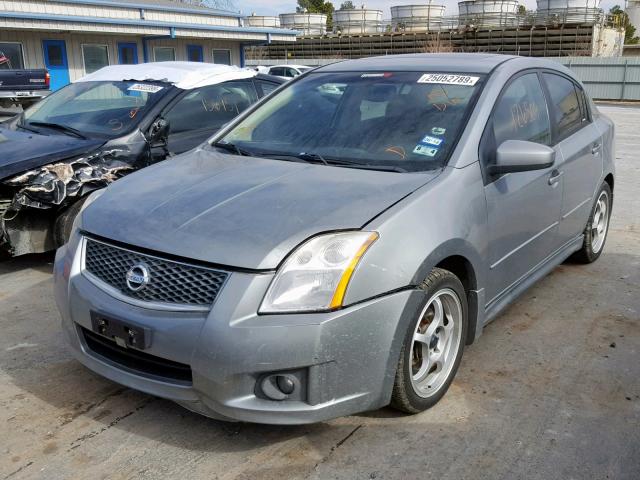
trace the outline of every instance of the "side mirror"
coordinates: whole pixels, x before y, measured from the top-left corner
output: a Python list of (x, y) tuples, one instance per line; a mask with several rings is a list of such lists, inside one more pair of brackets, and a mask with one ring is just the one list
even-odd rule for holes
[(533, 142), (517, 140), (506, 140), (496, 149), (495, 164), (489, 166), (488, 170), (491, 175), (497, 175), (514, 172), (520, 172), (544, 169), (550, 167), (554, 164), (555, 156), (555, 152), (551, 147)]
[(150, 127), (148, 132), (147, 139), (151, 147), (157, 147), (166, 145), (170, 129), (170, 125), (168, 121), (163, 118), (159, 118)]

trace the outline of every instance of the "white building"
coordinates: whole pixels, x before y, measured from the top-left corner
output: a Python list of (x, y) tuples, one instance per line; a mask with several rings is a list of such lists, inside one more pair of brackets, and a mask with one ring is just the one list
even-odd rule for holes
[(272, 41), (295, 41), (295, 31), (277, 28), (265, 28), (245, 26), (243, 17), (238, 13), (211, 9), (163, 0), (0, 0), (0, 49), (11, 62), (12, 68), (49, 68), (53, 90), (107, 65), (140, 63), (147, 61), (190, 60), (244, 66), (244, 45), (266, 44)]

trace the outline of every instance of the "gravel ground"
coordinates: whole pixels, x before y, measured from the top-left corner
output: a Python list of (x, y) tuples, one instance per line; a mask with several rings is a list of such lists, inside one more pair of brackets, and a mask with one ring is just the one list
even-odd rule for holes
[(446, 479), (640, 479), (640, 171), (640, 109), (617, 106), (601, 107), (616, 121), (618, 172), (610, 235), (602, 259), (590, 266), (563, 265), (537, 284), (488, 327), (481, 338), (467, 350), (457, 378), (442, 402), (426, 413), (407, 417), (386, 409), (303, 427), (281, 427), (223, 423), (197, 416), (172, 403), (124, 388), (93, 374), (71, 358), (64, 345), (51, 292), (51, 255), (31, 256), (0, 262), (0, 479), (172, 478), (205, 479), (419, 479), (431, 477)]

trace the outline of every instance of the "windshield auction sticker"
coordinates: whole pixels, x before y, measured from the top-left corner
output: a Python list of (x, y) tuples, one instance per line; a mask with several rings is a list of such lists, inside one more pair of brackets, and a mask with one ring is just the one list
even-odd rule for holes
[(419, 78), (417, 82), (420, 83), (453, 85), (474, 86), (480, 78), (476, 76), (461, 75), (440, 73), (426, 73)]
[(137, 83), (132, 85), (126, 90), (130, 91), (134, 91), (152, 93), (156, 93), (163, 89), (164, 87), (156, 85), (148, 84), (141, 84)]

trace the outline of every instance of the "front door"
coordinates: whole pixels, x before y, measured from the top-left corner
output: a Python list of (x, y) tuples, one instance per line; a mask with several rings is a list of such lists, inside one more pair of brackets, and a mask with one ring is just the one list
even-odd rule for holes
[(137, 43), (131, 42), (119, 42), (118, 45), (118, 58), (119, 64), (138, 64), (138, 50)]
[[(485, 181), (485, 194), (488, 211), (489, 237), (489, 280), (487, 290), (488, 306), (517, 285), (557, 248), (558, 238), (558, 227), (562, 197), (562, 176), (557, 176), (555, 165), (546, 169), (505, 174), (496, 178), (488, 176)], [(495, 149), (505, 140), (521, 140), (550, 145), (552, 141), (550, 122), (545, 98), (537, 73), (530, 71), (517, 77), (506, 87), (497, 103), (483, 140), (482, 161), (486, 166), (495, 159)]]
[(43, 40), (43, 49), (45, 65), (50, 75), (50, 87), (52, 91), (58, 90), (70, 83), (69, 71), (67, 58), (66, 45), (64, 40)]

